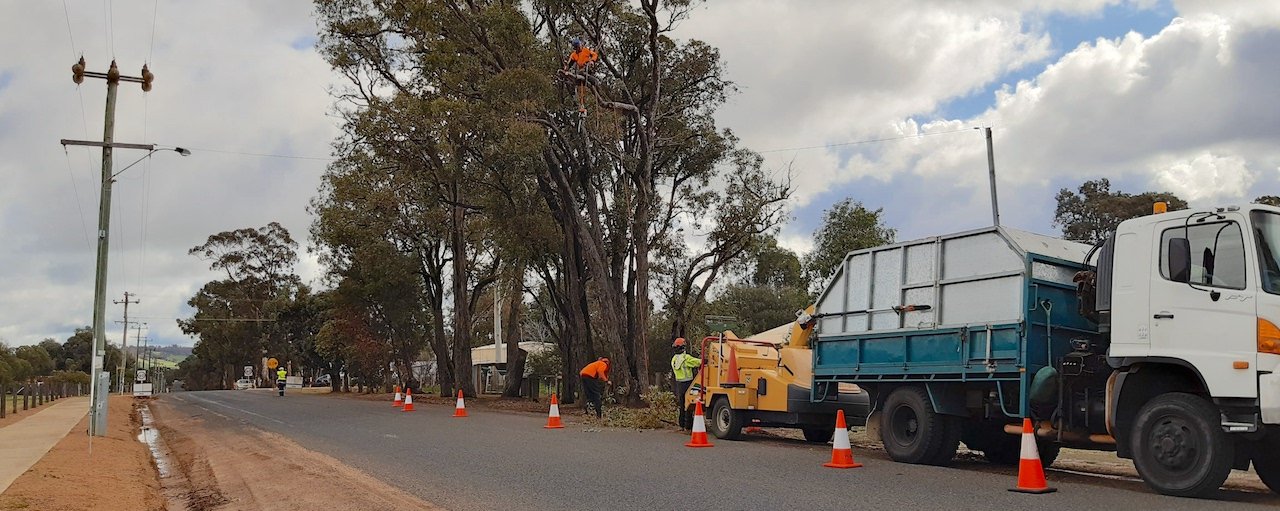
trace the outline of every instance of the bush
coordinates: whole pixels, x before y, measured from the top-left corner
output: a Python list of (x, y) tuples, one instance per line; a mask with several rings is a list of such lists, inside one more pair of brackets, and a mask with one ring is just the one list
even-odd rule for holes
[(55, 383), (81, 384), (88, 385), (91, 380), (90, 375), (82, 371), (55, 371), (45, 380)]

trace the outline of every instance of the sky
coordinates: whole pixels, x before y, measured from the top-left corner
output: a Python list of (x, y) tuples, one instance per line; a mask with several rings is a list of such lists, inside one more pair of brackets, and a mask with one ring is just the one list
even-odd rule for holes
[[(673, 35), (680, 39), (701, 39), (718, 48), (738, 91), (716, 116), (779, 175), (789, 172), (796, 187), (789, 220), (778, 233), (783, 245), (804, 253), (825, 209), (848, 197), (883, 212), (903, 240), (987, 226), (991, 218), (984, 126), (993, 130), (1001, 223), (1051, 235), (1056, 191), (1104, 176), (1124, 192), (1171, 191), (1197, 206), (1246, 203), (1258, 195), (1280, 194), (1280, 81), (1280, 2), (1224, 0), (882, 0), (713, 0), (698, 7)], [(26, 345), (50, 337), (62, 341), (92, 320), (100, 150), (60, 146), (59, 139), (102, 140), (105, 83), (91, 78), (74, 85), (69, 67), (83, 54), (91, 71), (104, 71), (114, 57), (125, 75), (137, 75), (145, 62), (155, 74), (154, 89), (145, 95), (136, 84), (122, 83), (118, 95), (115, 141), (189, 148), (191, 157), (164, 150), (124, 171), (114, 184), (107, 295), (113, 301), (133, 292), (129, 320), (147, 323), (142, 332), (154, 344), (192, 344), (174, 322), (192, 313), (185, 301), (216, 274), (188, 251), (216, 232), (281, 222), (300, 243), (299, 275), (317, 285), (323, 270), (307, 252), (308, 211), (339, 130), (331, 90), (342, 83), (314, 50), (317, 28), (309, 1), (92, 0), (40, 1), (1, 0), (0, 47), (8, 48), (0, 70), (0, 341)], [(107, 339), (118, 344), (123, 329), (121, 305), (107, 305)], [(114, 168), (119, 171), (147, 153), (118, 149)]]

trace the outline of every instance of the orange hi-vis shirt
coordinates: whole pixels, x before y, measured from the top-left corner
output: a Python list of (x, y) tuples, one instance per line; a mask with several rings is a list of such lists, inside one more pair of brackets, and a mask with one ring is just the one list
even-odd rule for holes
[(595, 62), (598, 58), (598, 53), (583, 45), (581, 48), (570, 55), (570, 60), (575, 63), (577, 68), (582, 68), (591, 62)]
[(581, 376), (598, 379), (608, 382), (608, 365), (603, 361), (598, 360), (587, 365), (579, 372)]

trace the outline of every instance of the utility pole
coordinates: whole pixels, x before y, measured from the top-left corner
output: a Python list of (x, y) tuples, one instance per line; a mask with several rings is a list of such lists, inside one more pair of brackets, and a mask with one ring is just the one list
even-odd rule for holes
[(997, 193), (993, 146), (992, 131), (990, 127), (985, 127), (984, 131), (986, 143), (988, 160), (991, 201), (993, 220), (993, 226), (1000, 226), (999, 215)]
[(118, 368), (118, 387), (122, 394), (125, 392), (125, 370), (127, 355), (127, 332), (130, 323), (128, 320), (128, 307), (130, 303), (140, 303), (140, 300), (130, 300), (131, 292), (125, 291), (123, 301), (113, 301), (114, 304), (124, 304), (123, 319), (124, 317), (123, 326), (121, 353), (122, 355), (120, 364)]
[[(113, 148), (123, 148), (148, 150), (148, 156), (161, 149), (153, 144), (128, 144), (114, 142), (114, 123), (117, 88), (120, 81), (140, 83), (144, 92), (151, 91), (154, 76), (144, 64), (139, 77), (122, 76), (114, 60), (106, 73), (87, 71), (83, 56), (72, 67), (73, 81), (80, 85), (86, 76), (107, 80), (107, 90), (103, 142), (62, 140), (62, 146), (73, 145), (94, 146), (103, 148), (101, 181), (93, 321), (93, 336), (92, 369), (90, 389), (89, 432), (90, 436), (105, 436), (107, 424), (107, 394), (109, 390), (109, 373), (103, 372), (106, 343), (105, 336), (105, 315), (107, 271), (112, 184), (115, 177), (146, 157), (141, 158), (118, 172), (113, 172)], [(186, 149), (171, 148), (183, 155), (191, 154)]]

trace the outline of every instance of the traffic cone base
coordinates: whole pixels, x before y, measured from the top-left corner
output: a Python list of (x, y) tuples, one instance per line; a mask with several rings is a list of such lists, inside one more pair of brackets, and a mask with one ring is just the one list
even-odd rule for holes
[(406, 392), (402, 408), (402, 412), (409, 412), (414, 411), (412, 396), (411, 391), (412, 390), (406, 389)]
[(685, 446), (694, 448), (713, 447), (713, 444), (709, 443), (707, 436), (703, 408), (700, 400), (696, 405), (693, 425), (691, 439)]
[(459, 418), (468, 417), (465, 407), (463, 392), (460, 389), (457, 394), (457, 399), (456, 404), (455, 413), (452, 417)]
[(395, 385), (395, 391), (393, 403), (393, 407), (400, 407), (404, 405), (400, 387)]
[(564, 428), (559, 412), (558, 405), (558, 400), (556, 394), (552, 394), (551, 396), (549, 416), (547, 425), (544, 426), (544, 429), (559, 429)]
[(1048, 486), (1039, 454), (1032, 423), (1029, 418), (1024, 418), (1019, 471), (1017, 486), (1008, 490), (1021, 493), (1038, 494), (1055, 493), (1056, 489)]
[(863, 465), (854, 461), (849, 438), (849, 433), (847, 424), (843, 410), (838, 410), (836, 418), (836, 427), (834, 434), (832, 457), (830, 462), (823, 464), (824, 467), (845, 469), (862, 467)]

